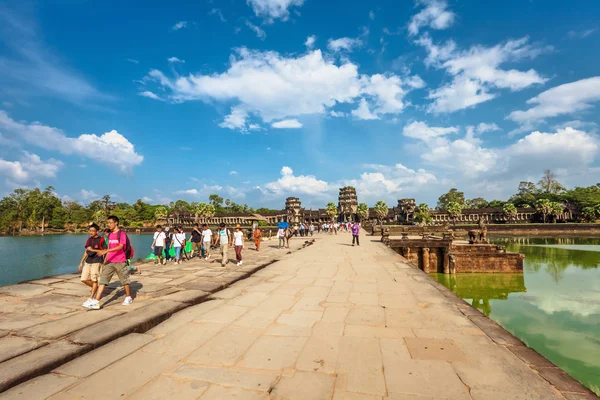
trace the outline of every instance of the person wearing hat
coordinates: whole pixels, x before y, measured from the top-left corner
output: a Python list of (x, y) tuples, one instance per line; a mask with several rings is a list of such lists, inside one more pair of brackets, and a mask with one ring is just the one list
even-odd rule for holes
[(221, 223), (220, 228), (217, 233), (217, 239), (215, 239), (215, 243), (217, 240), (219, 241), (220, 251), (222, 257), (221, 262), (222, 267), (225, 267), (228, 261), (227, 254), (228, 246), (232, 245), (231, 244), (231, 233), (226, 227), (225, 223)]
[(244, 244), (244, 235), (241, 227), (238, 223), (235, 228), (235, 231), (233, 235), (234, 239), (234, 247), (236, 255), (237, 264), (235, 265), (240, 266), (242, 265), (242, 251)]

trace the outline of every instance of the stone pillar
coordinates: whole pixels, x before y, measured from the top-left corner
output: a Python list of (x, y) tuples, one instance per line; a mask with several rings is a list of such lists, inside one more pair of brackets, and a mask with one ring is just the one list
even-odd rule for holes
[(443, 270), (444, 274), (448, 274), (450, 273), (450, 269), (449, 250), (447, 247), (444, 247), (443, 249), (442, 247), (443, 266)]
[(430, 263), (429, 253), (430, 249), (428, 248), (422, 248), (422, 260), (423, 270), (425, 273), (429, 273)]

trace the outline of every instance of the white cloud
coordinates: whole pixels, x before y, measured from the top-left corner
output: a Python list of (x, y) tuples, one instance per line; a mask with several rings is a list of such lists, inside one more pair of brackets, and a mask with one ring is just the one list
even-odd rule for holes
[(221, 10), (217, 8), (213, 8), (209, 13), (209, 15), (216, 15), (220, 18), (221, 22), (227, 22), (227, 20), (225, 19)]
[(310, 35), (312, 36), (308, 36), (305, 42), (305, 46), (309, 49), (311, 49), (313, 48), (317, 37), (314, 35)]
[(247, 4), (251, 6), (256, 16), (264, 18), (266, 22), (272, 23), (276, 19), (280, 19), (284, 21), (289, 18), (289, 8), (297, 6), (299, 7), (303, 5), (304, 0), (247, 0)]
[(229, 172), (229, 175), (238, 175), (238, 172), (234, 170), (233, 170)]
[(235, 130), (239, 130), (243, 132), (248, 131), (247, 117), (248, 119), (248, 112), (244, 109), (240, 107), (233, 107), (230, 114), (224, 118), (223, 122), (219, 124), (220, 127)]
[(274, 182), (267, 183), (265, 186), (267, 193), (274, 195), (281, 195), (285, 193), (309, 194), (314, 195), (325, 192), (330, 191), (331, 189), (328, 183), (318, 179), (314, 176), (310, 175), (306, 175), (294, 176), (292, 168), (285, 166), (281, 170), (281, 178)]
[(175, 31), (185, 28), (188, 26), (188, 22), (186, 21), (179, 21), (173, 25), (171, 29)]
[(430, 127), (424, 122), (420, 121), (416, 121), (406, 125), (403, 129), (403, 136), (418, 139), (424, 141), (456, 133), (459, 131), (459, 127)]
[(139, 61), (134, 59), (128, 58), (127, 61), (134, 64), (139, 64)]
[(568, 32), (568, 37), (571, 39), (582, 39), (588, 37), (600, 29), (597, 27), (595, 28), (588, 29), (586, 30), (578, 31), (572, 30)]
[[(338, 103), (356, 104), (360, 99), (368, 100), (376, 116), (401, 112), (405, 106), (403, 98), (409, 91), (423, 86), (424, 82), (417, 76), (409, 76), (402, 78), (392, 74), (360, 75), (356, 64), (346, 60), (338, 65), (333, 59), (325, 59), (319, 49), (300, 56), (283, 56), (275, 52), (260, 52), (241, 48), (231, 58), (231, 64), (227, 71), (219, 74), (176, 76), (173, 80), (157, 70), (151, 70), (145, 80), (157, 82), (161, 90), (166, 90), (168, 100), (176, 103), (195, 100), (235, 103), (230, 114), (219, 126), (248, 131), (248, 119), (257, 114), (266, 124), (276, 120), (288, 119), (304, 115), (329, 113)], [(367, 106), (358, 104), (363, 112)]]
[(4, 177), (9, 181), (20, 185), (31, 183), (34, 179), (41, 178), (55, 178), (57, 173), (64, 165), (60, 160), (50, 159), (43, 161), (38, 155), (26, 152), (23, 152), (19, 161), (8, 161), (0, 158), (0, 176)]
[(284, 120), (276, 122), (271, 125), (273, 128), (280, 129), (289, 129), (300, 128), (304, 125), (301, 123), (296, 119), (286, 119), (288, 120)]
[(153, 199), (149, 197), (145, 196), (140, 199), (144, 202), (148, 203), (149, 202), (153, 202)]
[(346, 114), (342, 112), (337, 112), (333, 110), (331, 111), (330, 112), (330, 116), (338, 118), (336, 117), (342, 117), (346, 116)]
[(591, 108), (593, 102), (600, 101), (600, 76), (597, 76), (565, 84), (549, 89), (528, 100), (527, 103), (534, 106), (524, 111), (512, 111), (507, 118), (516, 122), (523, 124), (534, 124), (549, 118), (567, 114), (571, 114)]
[(115, 130), (110, 131), (99, 136), (92, 134), (83, 134), (75, 138), (68, 137), (59, 129), (43, 125), (37, 121), (29, 124), (13, 121), (6, 112), (0, 110), (0, 128), (7, 134), (12, 135), (17, 139), (39, 147), (69, 155), (73, 154), (95, 160), (104, 165), (111, 165), (124, 172), (131, 172), (132, 168), (142, 163), (144, 157), (136, 153), (134, 146), (125, 137)]
[(497, 124), (493, 123), (481, 123), (477, 125), (476, 129), (477, 133), (483, 133), (492, 131), (496, 131), (500, 130), (500, 129)]
[(99, 198), (99, 196), (94, 192), (90, 190), (90, 191), (83, 189), (81, 189), (80, 194), (81, 199), (85, 201), (89, 201), (90, 200)]
[(185, 63), (185, 60), (182, 60), (176, 57), (171, 57), (166, 60), (170, 63)]
[(256, 36), (262, 40), (264, 40), (266, 39), (266, 35), (265, 31), (256, 25), (251, 22), (247, 20), (245, 23), (251, 30), (255, 32)]
[(329, 39), (328, 44), (328, 49), (333, 52), (338, 52), (343, 50), (349, 52), (351, 52), (355, 47), (359, 47), (362, 45), (362, 41), (359, 39), (345, 37), (342, 38), (334, 39)]
[(449, 75), (455, 77), (451, 83), (430, 92), (429, 98), (435, 100), (429, 107), (429, 111), (438, 113), (451, 112), (467, 108), (494, 98), (497, 94), (491, 93), (491, 89), (508, 89), (512, 91), (521, 90), (535, 84), (545, 83), (547, 79), (539, 75), (535, 70), (521, 71), (513, 69), (507, 70), (499, 68), (502, 64), (518, 61), (525, 58), (533, 58), (551, 49), (528, 44), (528, 38), (513, 40), (492, 47), (474, 46), (465, 51), (456, 51), (456, 45), (451, 40), (442, 46), (434, 45), (431, 39), (427, 34), (414, 42), (428, 49), (426, 64), (445, 69)]
[(154, 93), (150, 91), (142, 91), (144, 92), (140, 92), (139, 95), (145, 97), (156, 100), (164, 100)]
[[(415, 188), (436, 182), (437, 178), (432, 174), (422, 169), (416, 170), (408, 168), (401, 164), (397, 164), (393, 166), (372, 164), (362, 166), (368, 169), (376, 171), (374, 172), (363, 172), (358, 179), (342, 180), (336, 187), (349, 185), (356, 187), (360, 202), (366, 201), (372, 203), (381, 199), (394, 201), (407, 191), (414, 191)], [(388, 206), (395, 206), (391, 202)]]
[(375, 15), (374, 11), (371, 10), (369, 13), (369, 16), (370, 20), (374, 20), (375, 19)]
[(600, 148), (598, 141), (593, 135), (568, 127), (567, 128), (558, 130), (554, 133), (544, 133), (536, 131), (524, 137), (508, 148), (507, 152), (512, 158), (519, 157), (527, 160), (528, 163), (551, 163), (554, 168), (568, 168), (576, 165), (591, 164), (597, 155)]
[(446, 113), (468, 108), (489, 100), (493, 99), (495, 95), (488, 93), (486, 88), (477, 81), (460, 76), (454, 79), (452, 83), (434, 90), (430, 92), (428, 98), (435, 100), (428, 107), (428, 111), (438, 113)]
[(426, 7), (417, 14), (413, 16), (409, 24), (408, 29), (410, 35), (417, 35), (421, 27), (429, 27), (433, 29), (440, 30), (447, 29), (454, 23), (455, 15), (453, 12), (447, 10), (448, 6), (446, 0), (417, 0), (416, 3)]
[(370, 111), (369, 106), (367, 102), (363, 97), (360, 101), (359, 106), (357, 109), (351, 111), (351, 114), (358, 119), (365, 120), (372, 120), (379, 119), (379, 117), (375, 114)]

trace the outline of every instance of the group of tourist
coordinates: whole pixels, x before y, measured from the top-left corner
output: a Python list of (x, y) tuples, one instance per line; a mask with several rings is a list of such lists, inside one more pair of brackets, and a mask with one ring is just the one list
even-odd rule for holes
[[(224, 223), (221, 223), (215, 235), (206, 223), (200, 228), (199, 224), (194, 225), (188, 239), (181, 225), (173, 228), (174, 232), (172, 234), (167, 226), (163, 231), (162, 226), (157, 226), (157, 230), (154, 234), (151, 248), (155, 257), (155, 264), (160, 264), (164, 265), (173, 260), (177, 264), (181, 264), (183, 259), (182, 254), (188, 260), (198, 257), (208, 261), (211, 257), (211, 249), (219, 249), (222, 258), (221, 261), (222, 267), (228, 263), (227, 252), (229, 247), (233, 246), (236, 254), (237, 267), (242, 265), (242, 251), (244, 247), (244, 235), (241, 225), (237, 224), (233, 233), (228, 229)], [(188, 240), (191, 244), (191, 252), (187, 254), (186, 247)], [(260, 238), (260, 229), (256, 228), (259, 232), (255, 232), (254, 236)], [(170, 255), (173, 248), (174, 257)], [(259, 244), (256, 250), (259, 250)]]
[[(122, 305), (129, 305), (133, 302), (130, 285), (130, 273), (139, 269), (131, 269), (129, 262), (133, 256), (133, 249), (125, 232), (120, 229), (118, 216), (110, 216), (107, 220), (108, 228), (105, 232), (105, 237), (100, 236), (100, 227), (94, 223), (89, 226), (89, 236), (85, 244), (85, 249), (78, 268), (81, 273), (81, 282), (90, 287), (90, 296), (81, 306), (95, 310), (100, 309), (100, 300), (105, 287), (116, 273), (127, 295)], [(211, 257), (211, 249), (219, 249), (222, 268), (228, 263), (228, 248), (233, 245), (236, 256), (237, 266), (243, 265), (242, 252), (244, 248), (244, 234), (241, 225), (237, 224), (233, 233), (222, 222), (214, 235), (207, 224), (200, 225), (195, 224), (188, 238), (182, 226), (164, 227), (158, 225), (154, 234), (151, 246), (155, 259), (155, 264), (166, 265), (170, 260), (179, 265), (183, 259), (189, 260), (196, 256), (208, 261)], [(351, 230), (353, 238), (352, 245), (359, 245), (360, 224), (356, 223), (342, 223), (324, 224), (317, 228), (312, 224), (297, 224), (292, 227), (278, 229), (279, 248), (289, 248), (289, 239), (294, 236), (313, 236), (315, 229), (337, 234), (338, 229)], [(260, 250), (262, 235), (261, 229), (257, 226), (253, 229), (252, 238), (256, 247), (256, 252)], [(188, 239), (191, 243), (191, 252), (187, 255), (186, 246)], [(174, 256), (170, 256), (172, 248)]]
[[(101, 236), (99, 226), (93, 222), (89, 227), (89, 236), (86, 241), (83, 255), (78, 268), (81, 273), (81, 281), (91, 289), (90, 297), (82, 304), (83, 307), (94, 310), (100, 309), (100, 300), (105, 287), (116, 273), (127, 295), (122, 305), (129, 305), (133, 302), (130, 285), (130, 273), (140, 269), (130, 267), (130, 261), (133, 256), (133, 249), (126, 234), (119, 226), (119, 218), (111, 215), (107, 220), (108, 228), (105, 232), (105, 237)], [(184, 255), (186, 261), (196, 256), (208, 261), (211, 256), (211, 249), (219, 249), (221, 256), (221, 264), (224, 268), (228, 262), (228, 248), (233, 245), (236, 255), (237, 267), (242, 265), (242, 252), (244, 248), (244, 234), (239, 223), (232, 234), (223, 222), (215, 234), (204, 224), (200, 230), (199, 224), (195, 224), (189, 237), (191, 244), (191, 251), (188, 256), (186, 249), (188, 238), (182, 226), (167, 227), (157, 226), (156, 231), (153, 235), (151, 248), (155, 257), (155, 263), (164, 265), (171, 260), (176, 264), (181, 264)], [(253, 232), (253, 239), (258, 252), (262, 235), (260, 228), (256, 227)], [(170, 256), (172, 248), (174, 256)]]
[[(309, 236), (307, 235), (313, 236), (316, 227), (313, 224), (307, 225), (301, 223), (300, 225), (296, 224), (292, 227), (284, 228), (279, 228), (277, 232), (277, 237), (279, 242), (278, 246), (280, 249), (285, 248), (289, 248), (289, 239), (294, 236)], [(320, 233), (322, 228), (323, 232), (337, 235), (337, 231), (343, 229), (347, 232), (352, 232), (353, 239), (352, 246), (356, 245), (359, 246), (359, 241), (360, 223), (356, 222), (349, 222), (345, 223), (325, 223), (321, 225), (318, 225), (318, 233)], [(302, 227), (306, 227), (303, 230)]]

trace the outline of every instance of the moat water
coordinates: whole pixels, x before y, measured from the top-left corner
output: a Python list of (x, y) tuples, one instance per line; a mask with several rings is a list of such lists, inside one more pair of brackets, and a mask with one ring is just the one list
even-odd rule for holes
[[(57, 235), (10, 237), (0, 237), (0, 286), (16, 283), (27, 280), (38, 279), (43, 277), (67, 273), (76, 272), (84, 250), (85, 241), (89, 235), (85, 234), (73, 234), (71, 235)], [(151, 251), (150, 247), (152, 240), (152, 235), (139, 235), (129, 234), (130, 241), (135, 250), (134, 259), (146, 258)]]
[(439, 274), (431, 274), (435, 279), (477, 308), (585, 385), (600, 395), (600, 238), (533, 238), (491, 238), (492, 243), (504, 245), (508, 250), (525, 254), (524, 274), (458, 274), (454, 276)]

